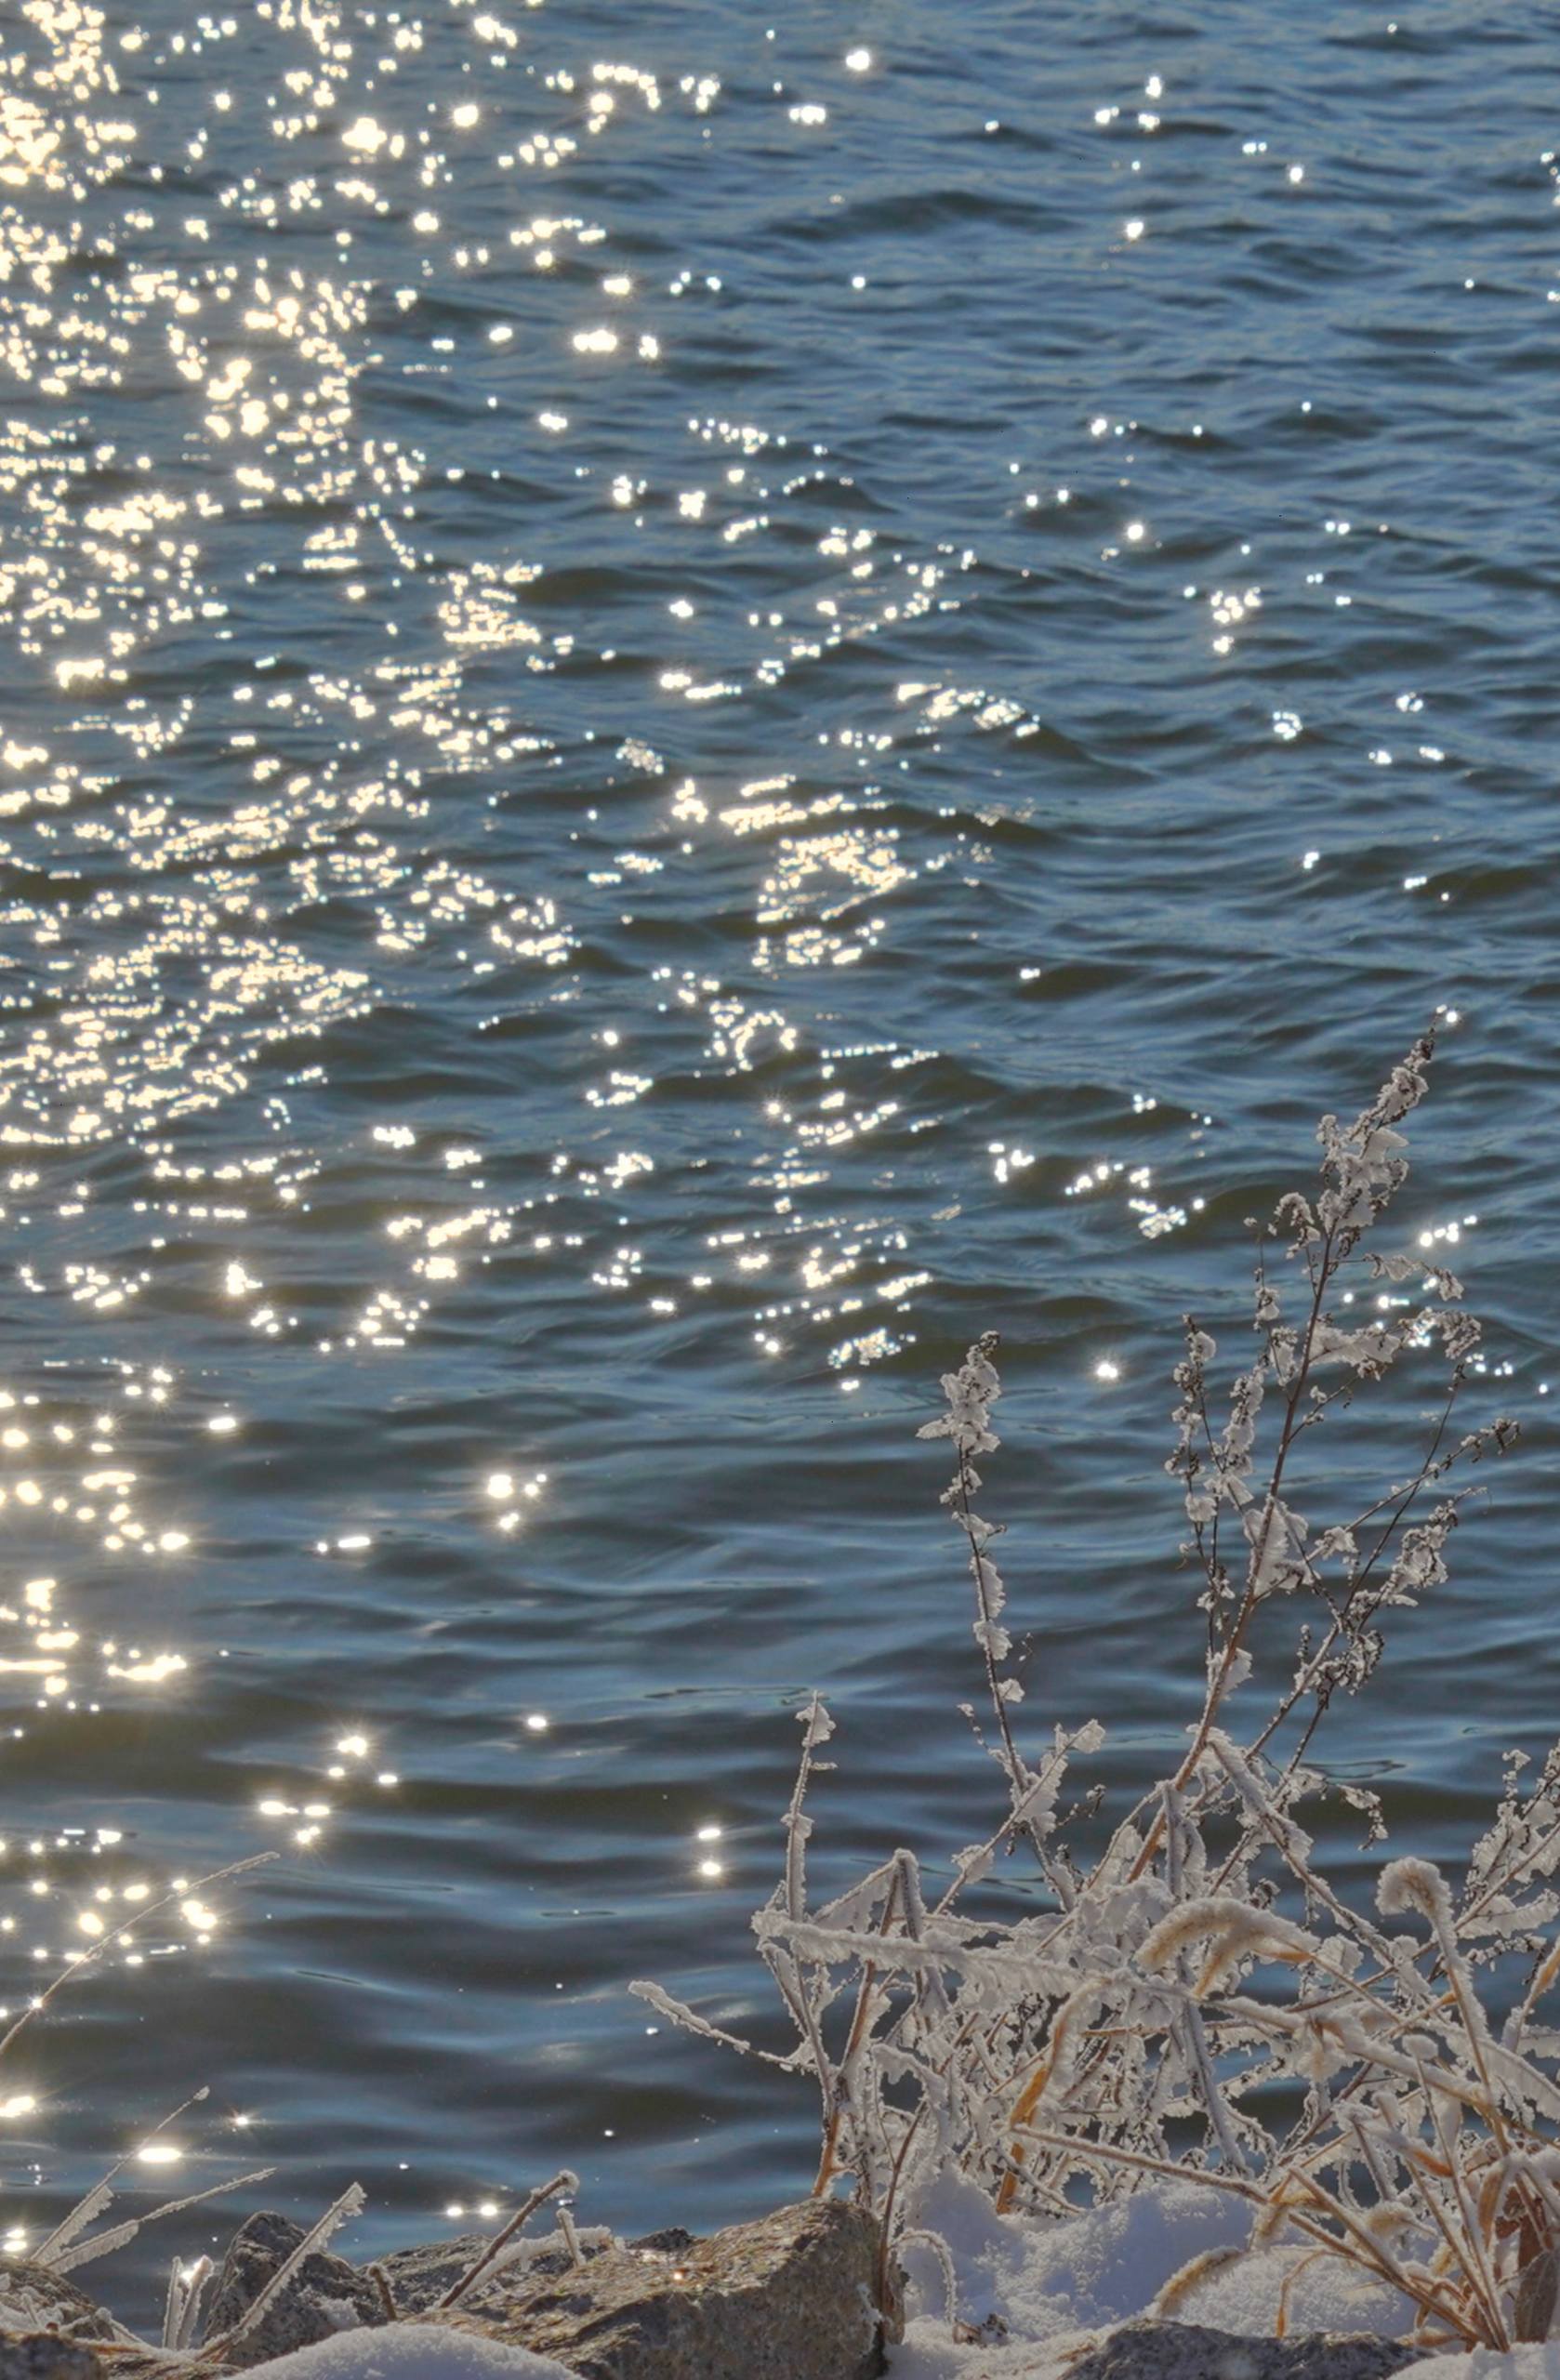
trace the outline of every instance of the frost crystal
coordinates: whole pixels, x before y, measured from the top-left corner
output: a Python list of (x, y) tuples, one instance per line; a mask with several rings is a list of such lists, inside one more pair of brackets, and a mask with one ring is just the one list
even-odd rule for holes
[[(1453, 1432), (1478, 1326), (1456, 1310), (1461, 1284), (1412, 1255), (1365, 1250), (1408, 1175), (1404, 1123), (1424, 1095), (1434, 1041), (1426, 1036), (1350, 1126), (1324, 1117), (1320, 1192), (1289, 1194), (1258, 1238), (1251, 1324), (1257, 1352), (1217, 1395), (1215, 1336), (1187, 1316), (1168, 1468), (1180, 1481), (1190, 1537), (1182, 1549), (1206, 1646), (1202, 1698), (1173, 1774), (1104, 1825), (1098, 1791), (1065, 1804), (1068, 1764), (1103, 1748), (1098, 1726), (1037, 1736), (1022, 1702), (975, 1460), (998, 1451), (996, 1336), (984, 1337), (942, 1382), (945, 1408), (919, 1435), (952, 1442), (954, 1472), (942, 1501), (964, 1541), (991, 1725), (984, 1741), (1003, 1778), (1005, 1810), (930, 1897), (914, 1854), (899, 1848), (828, 1906), (809, 1903), (805, 1793), (830, 1722), (811, 1703), (780, 1884), (753, 1923), (759, 1949), (797, 2029), (797, 2047), (780, 2063), (813, 2077), (822, 2112), (821, 2193), (845, 2174), (883, 2220), (882, 2303), (897, 2241), (926, 2237), (938, 2192), (978, 2186), (997, 2207), (1064, 2215), (1187, 2177), (1249, 2208), (1253, 2248), (1287, 2237), (1303, 2258), (1336, 2257), (1411, 2304), (1419, 2345), (1509, 2347), (1536, 2319), (1525, 2272), (1560, 2244), (1560, 2031), (1537, 2021), (1560, 1976), (1560, 1746), (1524, 1795), (1518, 1761), (1459, 1891), (1427, 1860), (1399, 1858), (1382, 1870), (1374, 1911), (1341, 1895), (1319, 1868), (1298, 1811), (1329, 1792), (1383, 1832), (1376, 1798), (1360, 1786), (1332, 1786), (1309, 1754), (1335, 1698), (1369, 1681), (1403, 1613), (1440, 1588), (1467, 1488), (1447, 1481), (1515, 1435), (1506, 1420)], [(1428, 1444), (1351, 1507), (1342, 1490), (1359, 1462), (1325, 1463), (1326, 1432), (1411, 1365), (1417, 1407), (1438, 1373)], [(1352, 1281), (1419, 1282), (1425, 1304), (1361, 1317)], [(1234, 2252), (1223, 2246), (1178, 2273), (1160, 2305), (1180, 2307)], [(1528, 1962), (1497, 2031), (1484, 2003), (1491, 1969)], [(1031, 1875), (1005, 1916), (991, 1893), (1011, 1855)], [(753, 2056), (759, 2053), (646, 1986), (661, 2011)]]

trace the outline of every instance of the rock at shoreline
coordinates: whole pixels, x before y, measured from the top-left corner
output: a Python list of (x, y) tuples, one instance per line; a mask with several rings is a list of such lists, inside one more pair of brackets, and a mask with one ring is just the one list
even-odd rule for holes
[(438, 2319), (556, 2359), (586, 2380), (870, 2380), (884, 2368), (873, 2285), (879, 2239), (877, 2224), (866, 2211), (840, 2202), (810, 2200), (677, 2250), (614, 2247), (538, 2285), (535, 2272), (501, 2276), (508, 2288), (484, 2293), (477, 2308), (459, 2306)]
[(0, 2258), (0, 2334), (9, 2336), (49, 2329), (66, 2337), (92, 2341), (110, 2341), (115, 2336), (112, 2320), (71, 2281), (47, 2267), (21, 2258)]
[[(373, 2280), (344, 2259), (320, 2249), (310, 2255), (252, 2332), (223, 2360), (226, 2370), (243, 2370), (333, 2336), (347, 2329), (382, 2325), (388, 2317)], [(231, 2241), (204, 2320), (206, 2339), (216, 2341), (238, 2322), (306, 2236), (304, 2228), (278, 2212), (259, 2212), (248, 2218)]]
[(460, 2234), (443, 2241), (395, 2250), (378, 2259), (400, 2315), (418, 2314), (435, 2306), (439, 2297), (473, 2266), (489, 2244), (491, 2234)]
[[(841, 2201), (809, 2200), (704, 2239), (673, 2228), (625, 2244), (602, 2228), (515, 2242), (455, 2307), (441, 2311), (437, 2300), (473, 2267), (490, 2242), (478, 2233), (400, 2250), (377, 2263), (401, 2319), (388, 2325), (383, 2290), (373, 2275), (324, 2250), (311, 2253), (248, 2338), (221, 2361), (131, 2345), (108, 2314), (65, 2278), (24, 2259), (0, 2260), (0, 2380), (223, 2380), (231, 2373), (277, 2364), (277, 2380), (424, 2380), (419, 2369), (444, 2370), (433, 2345), (445, 2338), (454, 2380), (526, 2380), (527, 2373), (570, 2380), (875, 2380), (884, 2370), (882, 2311), (874, 2301), (881, 2233), (869, 2213)], [(1069, 2380), (1390, 2380), (1422, 2353), (1408, 2344), (1360, 2334), (1304, 2334), (1281, 2339), (1143, 2317), (1070, 2342)], [(307, 2234), (280, 2213), (252, 2215), (233, 2236), (214, 2289), (205, 2333), (209, 2350), (246, 2314)]]
[[(491, 2234), (459, 2234), (448, 2240), (394, 2251), (378, 2260), (401, 2318), (433, 2310), (443, 2294), (476, 2265), (491, 2244)], [(573, 2269), (573, 2256), (562, 2234), (556, 2231), (535, 2241), (517, 2240), (459, 2301), (463, 2311), (479, 2314), (492, 2304), (503, 2305), (520, 2294)], [(588, 2259), (617, 2244), (606, 2228), (591, 2227), (577, 2233), (584, 2255)], [(679, 2233), (678, 2241), (690, 2241), (691, 2235)]]
[(0, 2334), (0, 2380), (99, 2380), (103, 2369), (89, 2347), (50, 2332)]
[(1068, 2380), (1383, 2380), (1421, 2358), (1421, 2349), (1371, 2335), (1312, 2334), (1281, 2339), (1241, 2335), (1180, 2322), (1146, 2320), (1126, 2323), (1072, 2366)]

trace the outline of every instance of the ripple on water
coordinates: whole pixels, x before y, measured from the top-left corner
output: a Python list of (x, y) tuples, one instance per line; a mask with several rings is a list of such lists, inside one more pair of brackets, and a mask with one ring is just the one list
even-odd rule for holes
[[(1390, 27), (1060, 9), (1042, 46), (1010, 0), (853, 20), (809, 4), (779, 24), (690, 0), (646, 25), (528, 7), (107, 12), (33, 0), (7, 30), (0, 103), (0, 1208), (12, 1256), (0, 1423), (0, 1660), (10, 1687), (12, 2003), (85, 1947), (110, 1971), (20, 2046), (0, 2117), (50, 2216), (105, 2149), (152, 2149), (202, 2183), (274, 2161), (299, 2206), (362, 2175), (384, 2240), (505, 2195), (566, 2155), (597, 2209), (629, 2224), (752, 2208), (809, 2162), (806, 2099), (646, 2028), (623, 1982), (654, 1972), (743, 2024), (760, 1997), (743, 1919), (769, 1886), (799, 1696), (834, 1690), (845, 1771), (820, 1797), (819, 1872), (896, 1840), (958, 1844), (979, 1821), (981, 1765), (958, 1718), (966, 1620), (915, 1429), (935, 1372), (985, 1324), (1006, 1333), (1013, 1444), (992, 1491), (1025, 1530), (1010, 1568), (1046, 1723), (1103, 1708), (1135, 1775), (1180, 1726), (1172, 1516), (1158, 1469), (1175, 1315), (1221, 1296), (1245, 1215), (1290, 1176), (1318, 1107), (1361, 1094), (1438, 1001), (1466, 1012), (1426, 1123), (1410, 1231), (1457, 1232), (1501, 1392), (1541, 1416), (1554, 1335), (1551, 738), (1555, 581), (1547, 549), (1553, 195), (1537, 34), (1456, 13)], [(1542, 1737), (1549, 1693), (1543, 1513), (1513, 1477), (1397, 1673), (1412, 1692), (1341, 1732), (1427, 1848), (1458, 1842), (1507, 1741)], [(263, 1848), (286, 1855), (240, 1885), (196, 1880)]]

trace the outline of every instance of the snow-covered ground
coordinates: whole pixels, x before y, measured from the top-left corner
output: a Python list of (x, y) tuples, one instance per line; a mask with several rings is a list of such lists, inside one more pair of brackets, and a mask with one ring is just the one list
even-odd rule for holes
[[(1051, 2225), (999, 2216), (973, 2186), (948, 2178), (922, 2209), (922, 2221), (945, 2240), (952, 2253), (961, 2321), (991, 2328), (981, 2344), (955, 2345), (945, 2308), (945, 2281), (931, 2249), (910, 2246), (904, 2258), (912, 2280), (906, 2336), (890, 2355), (891, 2380), (1060, 2380), (1086, 2337), (1148, 2312), (1163, 2286), (1195, 2257), (1244, 2246), (1250, 2212), (1236, 2200), (1191, 2184), (1142, 2188), (1125, 2202)], [(1401, 2338), (1411, 2326), (1412, 2307), (1398, 2293), (1351, 2272), (1340, 2260), (1291, 2245), (1274, 2247), (1213, 2267), (1174, 2307), (1174, 2318), (1248, 2334), (1273, 2334), (1281, 2290), (1289, 2276), (1289, 2331), (1345, 2331)], [(1428, 2358), (1408, 2368), (1398, 2380), (1560, 2380), (1560, 2343), (1542, 2347)]]
[(253, 2368), (267, 2380), (578, 2380), (555, 2360), (475, 2334), (430, 2325), (406, 2323), (368, 2330), (353, 2330)]
[[(1148, 2311), (1166, 2284), (1195, 2258), (1210, 2255), (1210, 2267), (1173, 2308), (1177, 2318), (1238, 2333), (1271, 2335), (1287, 2281), (1289, 2331), (1342, 2331), (1402, 2337), (1413, 2311), (1397, 2293), (1356, 2275), (1334, 2258), (1283, 2245), (1218, 2264), (1218, 2252), (1240, 2249), (1249, 2234), (1249, 2212), (1238, 2201), (1190, 2184), (1145, 2188), (1122, 2202), (1052, 2225), (999, 2216), (975, 2187), (948, 2177), (920, 2211), (923, 2223), (945, 2241), (952, 2255), (961, 2321), (990, 2328), (979, 2344), (954, 2344), (945, 2309), (945, 2281), (939, 2258), (924, 2245), (906, 2248), (911, 2309), (905, 2340), (890, 2353), (890, 2380), (1062, 2380), (1083, 2342)], [(384, 2329), (351, 2331), (256, 2368), (252, 2380), (575, 2380), (559, 2362), (473, 2334), (408, 2322)], [(1407, 2368), (1398, 2380), (1560, 2380), (1559, 2342), (1548, 2346), (1426, 2358)]]

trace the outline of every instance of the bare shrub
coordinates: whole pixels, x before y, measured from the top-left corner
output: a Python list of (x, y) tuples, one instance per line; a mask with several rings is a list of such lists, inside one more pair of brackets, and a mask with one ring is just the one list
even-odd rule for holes
[[(964, 1540), (1005, 1811), (987, 1839), (956, 1855), (947, 1888), (930, 1897), (916, 1856), (901, 1848), (825, 1907), (809, 1903), (807, 1792), (834, 1726), (820, 1699), (808, 1704), (780, 1883), (753, 1922), (759, 1949), (796, 2027), (797, 2047), (779, 2058), (715, 2028), (653, 1984), (635, 1990), (691, 2030), (814, 2079), (822, 2105), (819, 2193), (848, 2184), (884, 2224), (883, 2303), (895, 2238), (917, 2223), (927, 2183), (950, 2163), (983, 2183), (1000, 2210), (1057, 2215), (1132, 2190), (1147, 2177), (1194, 2177), (1251, 2203), (1254, 2246), (1284, 2234), (1392, 2283), (1415, 2306), (1419, 2340), (1508, 2345), (1546, 2319), (1560, 2244), (1560, 2033), (1540, 2020), (1560, 1969), (1560, 1746), (1527, 1785), (1514, 1758), (1499, 1810), (1456, 1885), (1424, 1859), (1396, 1858), (1382, 1868), (1373, 1907), (1358, 1907), (1322, 1874), (1300, 1810), (1340, 1791), (1384, 1831), (1374, 1799), (1312, 1765), (1314, 1739), (1335, 1701), (1370, 1685), (1401, 1618), (1442, 1584), (1473, 1468), (1515, 1436), (1504, 1418), (1464, 1431), (1458, 1419), (1479, 1335), (1458, 1281), (1419, 1251), (1380, 1253), (1373, 1244), (1408, 1172), (1404, 1125), (1425, 1093), (1434, 1036), (1425, 1037), (1351, 1124), (1322, 1118), (1320, 1186), (1286, 1196), (1257, 1239), (1250, 1356), (1216, 1395), (1214, 1337), (1187, 1317), (1169, 1469), (1182, 1484), (1205, 1679), (1184, 1755), (1081, 1861), (1064, 1799), (1070, 1763), (1105, 1743), (1096, 1723), (1034, 1743), (1024, 1718), (978, 1465), (998, 1449), (996, 1338), (983, 1338), (943, 1382), (945, 1409), (919, 1434), (950, 1440), (955, 1468), (943, 1501)], [(1305, 1517), (1338, 1499), (1328, 1437), (1398, 1365), (1434, 1369), (1438, 1386), (1427, 1440), (1408, 1467), (1324, 1523)], [(969, 1911), (970, 1890), (1009, 1853), (1038, 1861), (1047, 1904), (1005, 1920)], [(1253, 1705), (1253, 1669), (1282, 1686)]]

